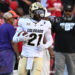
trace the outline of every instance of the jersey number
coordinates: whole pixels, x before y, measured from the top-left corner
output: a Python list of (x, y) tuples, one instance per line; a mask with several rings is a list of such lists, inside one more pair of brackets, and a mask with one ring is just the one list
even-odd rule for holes
[(33, 44), (32, 41), (34, 41), (37, 37), (38, 35), (38, 39), (37, 46), (40, 44), (42, 36), (42, 34), (37, 35), (34, 33), (29, 36), (33, 38), (28, 41), (28, 45), (35, 46), (34, 42)]

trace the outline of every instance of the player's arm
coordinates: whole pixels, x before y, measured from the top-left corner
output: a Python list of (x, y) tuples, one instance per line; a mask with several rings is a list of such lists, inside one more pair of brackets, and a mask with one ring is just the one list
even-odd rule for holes
[(46, 32), (45, 36), (44, 41), (46, 44), (45, 44), (48, 48), (51, 58), (54, 58), (55, 56), (55, 54), (52, 48), (51, 48), (53, 41), (51, 33), (51, 29), (50, 29)]
[(46, 33), (45, 34), (46, 41), (45, 48), (47, 48), (51, 47), (51, 46), (53, 42), (52, 36), (51, 33), (51, 29), (48, 29)]
[[(52, 48), (50, 47), (48, 48), (51, 58), (54, 58), (55, 56), (55, 54)], [(44, 43), (46, 43), (46, 38), (44, 36)]]
[(29, 37), (27, 33), (28, 32), (22, 31), (24, 30), (20, 27), (18, 27), (16, 32), (13, 38), (13, 42), (17, 43), (21, 41), (23, 41), (27, 42), (29, 38)]
[(25, 24), (22, 22), (26, 21), (24, 19), (20, 19), (18, 23), (18, 27), (15, 34), (13, 38), (13, 42), (17, 43), (21, 41), (26, 41), (28, 39), (27, 36), (27, 32), (24, 32), (24, 27), (23, 29), (22, 24)]

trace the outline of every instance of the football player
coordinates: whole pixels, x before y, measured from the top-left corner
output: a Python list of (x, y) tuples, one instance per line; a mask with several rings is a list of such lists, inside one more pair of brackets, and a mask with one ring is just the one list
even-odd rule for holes
[[(52, 45), (53, 39), (52, 41), (51, 28), (51, 23), (49, 21), (43, 20), (44, 16), (45, 16), (45, 12), (44, 7), (38, 2), (36, 2), (32, 4), (29, 9), (29, 13), (31, 18), (27, 18), (23, 19), (24, 18), (19, 19), (18, 25), (20, 26), (18, 27), (16, 32), (13, 38), (13, 41), (17, 43), (17, 42), (22, 41), (23, 41), (23, 44), (21, 56), (19, 61), (18, 70), (18, 75), (27, 75), (27, 71), (30, 70), (31, 70), (31, 75), (41, 75), (42, 65), (43, 61), (42, 63), (43, 57), (43, 51), (50, 47)], [(46, 42), (45, 44), (43, 43), (44, 37), (46, 38)]]

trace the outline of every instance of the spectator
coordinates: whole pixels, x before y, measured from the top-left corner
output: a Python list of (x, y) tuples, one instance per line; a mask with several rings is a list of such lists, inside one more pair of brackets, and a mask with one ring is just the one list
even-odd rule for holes
[(62, 5), (62, 4), (61, 0), (47, 0), (47, 6), (48, 4), (47, 8), (49, 12), (50, 11), (51, 12), (51, 16), (60, 17), (61, 17)]
[[(11, 10), (9, 11), (12, 15), (13, 13), (14, 18), (15, 16), (14, 24), (13, 24), (15, 29), (17, 29), (18, 25), (18, 21), (20, 17), (21, 19), (21, 17), (18, 13), (17, 15), (15, 11)], [(19, 42), (18, 45), (18, 49), (21, 54), (22, 48), (23, 43), (21, 42)], [(22, 10), (18, 10), (20, 11), (24, 12)], [(20, 13), (18, 11), (17, 12)], [(21, 12), (21, 14), (22, 14), (22, 13)]]
[[(31, 75), (41, 75), (42, 66), (42, 62), (43, 50), (45, 49), (44, 47), (48, 48), (49, 47), (50, 47), (52, 43), (52, 39), (51, 32), (50, 30), (51, 26), (50, 22), (45, 20), (41, 20), (41, 18), (44, 18), (45, 11), (41, 4), (38, 2), (33, 3), (30, 7), (30, 14), (31, 18), (21, 19), (20, 19), (18, 23), (19, 23), (19, 26), (15, 35), (14, 36), (13, 41), (16, 42), (23, 41), (22, 51), (21, 56), (19, 63), (18, 70), (18, 75), (27, 75), (27, 71), (30, 70), (31, 70)], [(45, 36), (47, 41), (44, 45), (43, 43), (44, 36)], [(38, 39), (40, 36), (40, 40), (38, 42)], [(22, 35), (24, 32), (24, 36)], [(43, 35), (41, 38), (41, 34)], [(25, 36), (26, 31), (27, 33)], [(18, 33), (19, 35), (17, 38)], [(44, 30), (43, 31), (43, 32), (40, 31)], [(36, 36), (40, 35), (39, 36), (39, 37)], [(45, 23), (44, 25), (42, 24)], [(40, 9), (41, 7), (41, 11)], [(42, 29), (41, 27), (42, 25)], [(47, 28), (49, 29), (46, 29)]]
[[(12, 10), (8, 11), (12, 14), (13, 14), (13, 15), (15, 19), (13, 25), (16, 30), (18, 26), (18, 22), (19, 16), (20, 15), (16, 14), (16, 12)], [(23, 42), (20, 42), (17, 44), (19, 53), (21, 54)], [(18, 61), (16, 61), (15, 68), (16, 70), (18, 67)]]
[(59, 22), (54, 22), (52, 26), (53, 27), (53, 31), (56, 33), (55, 38), (55, 49), (54, 47), (55, 51), (55, 75), (63, 75), (64, 74), (65, 64), (67, 65), (68, 75), (75, 75), (75, 60), (74, 62), (75, 58), (75, 17), (73, 15), (73, 8), (74, 6), (70, 4), (66, 4), (64, 7), (64, 12), (61, 18), (57, 19), (58, 20), (55, 20)]
[(0, 39), (0, 74), (3, 75), (11, 75), (13, 71), (14, 67), (15, 55), (16, 52), (17, 58), (19, 58), (19, 53), (17, 47), (17, 45), (16, 44), (12, 42), (12, 39), (15, 33), (15, 30), (13, 26), (12, 25), (14, 21), (13, 15), (11, 13), (7, 12), (5, 13), (4, 13), (3, 17), (5, 21), (5, 23), (0, 26), (0, 36), (1, 34)]

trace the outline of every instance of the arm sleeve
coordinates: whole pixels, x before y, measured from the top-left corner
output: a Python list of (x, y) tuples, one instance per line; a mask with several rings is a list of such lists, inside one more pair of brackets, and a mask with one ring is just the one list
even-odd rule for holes
[(45, 45), (45, 48), (47, 48), (51, 46), (53, 42), (52, 36), (51, 33), (51, 29), (47, 29), (49, 30), (45, 33), (46, 41), (47, 41)]

